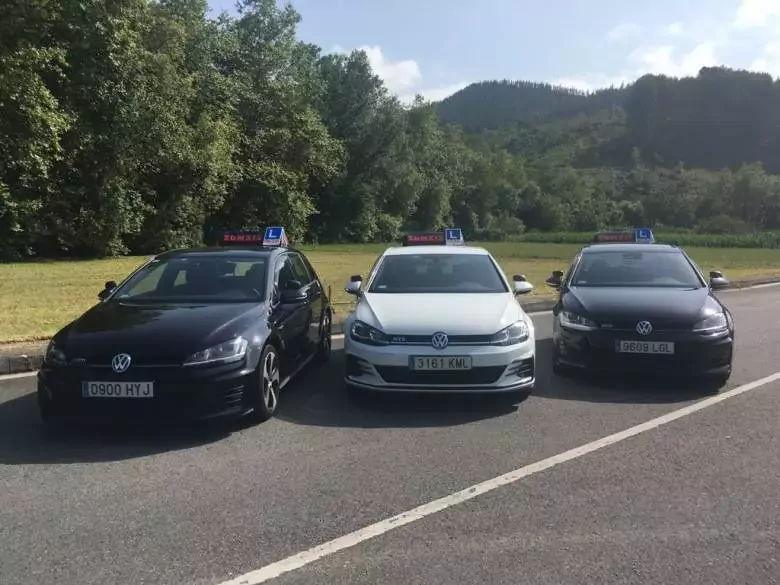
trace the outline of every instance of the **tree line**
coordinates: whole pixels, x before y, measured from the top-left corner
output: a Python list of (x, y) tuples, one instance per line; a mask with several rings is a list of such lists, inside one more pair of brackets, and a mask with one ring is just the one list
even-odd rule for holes
[(646, 76), (630, 86), (588, 93), (523, 82), (488, 82), (471, 86), (442, 103), (401, 104), (372, 70), (364, 53), (328, 54), (296, 37), (299, 14), (273, 0), (241, 0), (234, 15), (209, 16), (206, 0), (10, 0), (0, 21), (0, 258), (144, 254), (209, 241), (221, 229), (273, 224), (285, 225), (293, 242), (360, 242), (396, 240), (403, 231), (461, 226), (470, 239), (501, 239), (532, 231), (588, 231), (610, 226), (642, 224), (723, 233), (741, 233), (780, 227), (780, 179), (764, 171), (776, 171), (778, 141), (778, 83), (763, 75), (744, 90), (746, 72), (712, 69), (685, 80)]

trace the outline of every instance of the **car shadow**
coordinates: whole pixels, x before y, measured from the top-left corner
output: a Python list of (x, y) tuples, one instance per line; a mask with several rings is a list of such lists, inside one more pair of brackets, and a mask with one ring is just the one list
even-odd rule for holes
[(461, 425), (514, 413), (518, 407), (505, 397), (477, 395), (382, 393), (368, 393), (358, 402), (349, 396), (343, 381), (344, 366), (343, 351), (334, 349), (331, 361), (328, 365), (309, 369), (303, 372), (283, 390), (276, 417), (290, 423), (309, 426), (355, 428), (410, 428), (437, 427)]
[(552, 356), (553, 344), (551, 338), (537, 340), (536, 348), (537, 364), (536, 370), (537, 380), (534, 396), (550, 399), (601, 403), (670, 404), (686, 402), (712, 395), (715, 391), (712, 386), (699, 382), (643, 373), (640, 377), (625, 375), (589, 375), (578, 373), (563, 375), (555, 375), (552, 370)]
[(142, 424), (115, 426), (78, 425), (55, 431), (43, 424), (39, 417), (35, 392), (26, 394), (0, 403), (0, 465), (43, 464), (59, 464), (118, 461), (187, 449), (211, 443), (226, 437), (231, 431), (230, 426), (224, 423), (180, 425)]

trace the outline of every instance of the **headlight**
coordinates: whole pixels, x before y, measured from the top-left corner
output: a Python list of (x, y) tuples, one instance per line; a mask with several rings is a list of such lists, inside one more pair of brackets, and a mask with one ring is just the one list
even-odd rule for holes
[(197, 365), (209, 363), (237, 361), (243, 359), (246, 353), (248, 345), (248, 341), (242, 337), (238, 337), (234, 339), (195, 353), (185, 360), (184, 365)]
[(693, 330), (694, 332), (699, 333), (712, 334), (725, 332), (728, 328), (728, 324), (727, 319), (724, 313), (717, 313), (700, 321), (694, 325)]
[(491, 340), (491, 345), (502, 346), (510, 346), (519, 344), (525, 341), (529, 338), (529, 328), (527, 324), (524, 320), (520, 320), (496, 333)]
[(65, 354), (56, 344), (52, 339), (48, 345), (45, 353), (44, 360), (47, 364), (67, 364), (67, 358)]
[(591, 320), (569, 311), (562, 311), (560, 314), (560, 322), (561, 326), (570, 329), (584, 331), (590, 331), (598, 329), (598, 324)]
[(371, 345), (388, 345), (389, 339), (387, 335), (381, 331), (361, 321), (355, 321), (350, 329), (350, 336), (353, 341)]

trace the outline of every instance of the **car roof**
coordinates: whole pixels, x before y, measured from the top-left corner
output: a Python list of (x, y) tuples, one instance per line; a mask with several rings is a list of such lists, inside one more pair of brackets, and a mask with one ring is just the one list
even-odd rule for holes
[(207, 257), (242, 257), (246, 258), (269, 257), (278, 251), (289, 250), (303, 254), (299, 251), (291, 248), (281, 247), (245, 246), (232, 246), (228, 247), (208, 247), (176, 249), (163, 252), (157, 255), (156, 258), (161, 259), (175, 258), (188, 256)]
[(393, 247), (387, 249), (383, 255), (410, 255), (433, 254), (466, 254), (489, 255), (489, 252), (484, 248), (468, 246), (438, 245), (424, 245), (420, 246), (415, 246)]
[(656, 252), (681, 252), (679, 247), (667, 244), (629, 243), (599, 243), (585, 246), (581, 252), (589, 254), (604, 252), (634, 252), (639, 251), (655, 253)]

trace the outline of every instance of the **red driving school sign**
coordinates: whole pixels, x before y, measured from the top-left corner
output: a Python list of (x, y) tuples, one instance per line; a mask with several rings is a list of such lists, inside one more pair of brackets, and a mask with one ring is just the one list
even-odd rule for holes
[(405, 236), (405, 244), (444, 244), (444, 234), (439, 232), (435, 233), (427, 233), (409, 234)]
[(263, 243), (263, 233), (229, 233), (223, 235), (223, 243)]
[(596, 242), (634, 242), (634, 234), (626, 232), (604, 232), (596, 234), (595, 239)]

